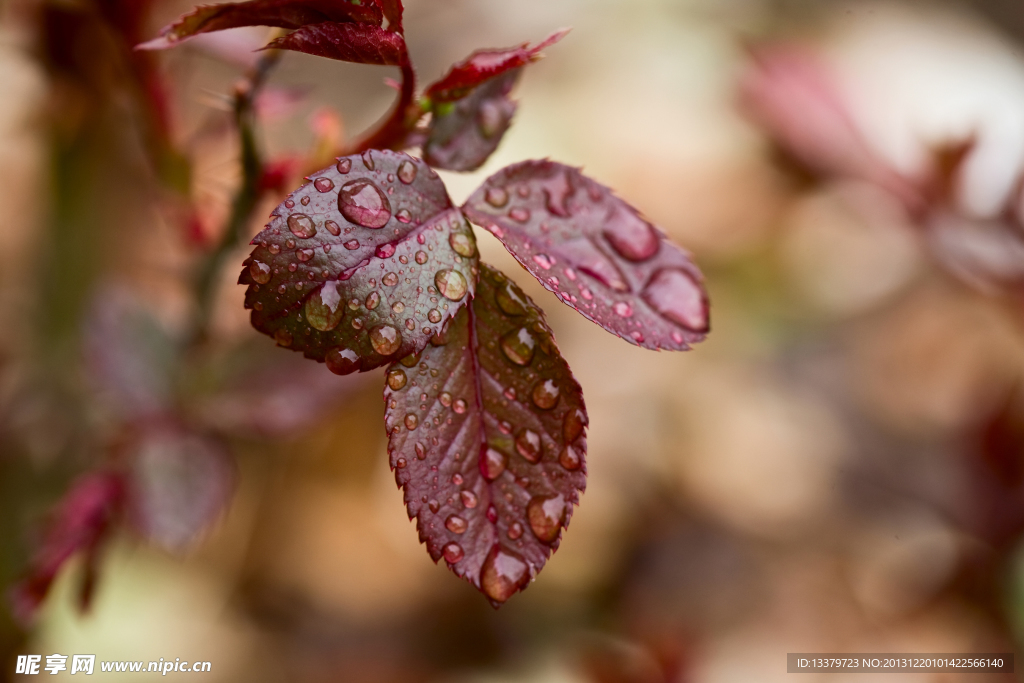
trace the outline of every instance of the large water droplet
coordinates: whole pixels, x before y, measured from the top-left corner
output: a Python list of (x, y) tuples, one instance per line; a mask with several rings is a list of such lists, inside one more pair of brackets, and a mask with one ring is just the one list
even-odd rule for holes
[(411, 160), (404, 160), (399, 166), (397, 172), (398, 179), (404, 184), (411, 184), (415, 179), (417, 175), (417, 167)]
[(460, 232), (452, 232), (449, 236), (449, 244), (454, 251), (461, 256), (469, 258), (473, 256), (476, 252), (475, 240), (472, 234)]
[(341, 228), (335, 221), (331, 220), (325, 220), (324, 226), (332, 236), (339, 236), (341, 232)]
[(387, 385), (394, 391), (398, 391), (405, 387), (407, 382), (407, 374), (400, 368), (392, 368), (387, 374)]
[(320, 177), (314, 180), (314, 186), (317, 191), (321, 193), (325, 193), (330, 191), (334, 186), (333, 182), (330, 178), (324, 177)]
[(658, 252), (660, 245), (660, 240), (653, 227), (647, 222), (625, 207), (619, 205), (610, 212), (605, 222), (604, 235), (615, 250), (624, 258), (633, 262), (642, 262), (652, 257)]
[(505, 356), (516, 365), (523, 366), (529, 365), (532, 361), (536, 345), (536, 341), (531, 333), (524, 327), (522, 327), (506, 334), (501, 338), (501, 348)]
[(343, 318), (345, 309), (341, 305), (341, 300), (337, 287), (337, 281), (328, 281), (319, 291), (315, 292), (307, 299), (304, 309), (306, 318), (312, 327), (320, 331), (326, 332), (335, 328)]
[(505, 189), (498, 187), (490, 187), (485, 192), (485, 201), (492, 206), (496, 208), (500, 208), (506, 205), (508, 201), (508, 194)]
[(564, 469), (574, 471), (580, 468), (581, 464), (581, 458), (577, 450), (570, 445), (566, 445), (561, 452), (559, 456), (559, 462)]
[(467, 530), (468, 526), (466, 520), (459, 516), (455, 515), (450, 515), (445, 522), (445, 527), (451, 532), (457, 534), (462, 534)]
[(532, 430), (527, 428), (520, 431), (517, 436), (515, 443), (517, 452), (524, 458), (532, 463), (537, 463), (541, 458), (543, 454), (542, 443), (539, 434)]
[(401, 345), (402, 341), (402, 335), (396, 328), (390, 325), (384, 324), (376, 327), (371, 330), (369, 335), (372, 346), (377, 353), (383, 356), (389, 356), (395, 353)]
[(458, 543), (450, 543), (444, 546), (443, 553), (445, 560), (449, 563), (453, 564), (459, 562), (464, 556), (464, 550)]
[(502, 603), (506, 601), (518, 590), (525, 586), (529, 579), (528, 565), (521, 557), (511, 551), (504, 549), (496, 544), (488, 554), (481, 569), (480, 580), (481, 587), (487, 596), (495, 602)]
[(286, 347), (291, 346), (293, 339), (291, 332), (284, 328), (280, 328), (274, 332), (274, 340), (279, 346)]
[(513, 316), (523, 315), (526, 311), (527, 304), (524, 297), (515, 287), (511, 282), (507, 282), (503, 286), (499, 286), (496, 290), (495, 295), (495, 300), (498, 306), (505, 314)]
[(250, 263), (249, 270), (251, 276), (254, 281), (260, 284), (266, 284), (271, 279), (271, 270), (270, 266), (259, 261), (254, 260)]
[(316, 230), (314, 222), (309, 216), (300, 213), (290, 214), (287, 220), (288, 229), (297, 237), (304, 238), (310, 238), (316, 234)]
[(563, 436), (566, 444), (570, 444), (576, 440), (580, 435), (588, 422), (586, 416), (580, 408), (571, 408), (565, 415), (563, 419)]
[(504, 453), (491, 447), (483, 446), (480, 461), (480, 470), (484, 477), (489, 481), (493, 481), (504, 472), (507, 466), (508, 458)]
[(709, 328), (706, 302), (702, 288), (690, 274), (678, 269), (664, 269), (657, 272), (642, 292), (643, 299), (656, 311), (665, 318), (694, 332), (706, 332)]
[(559, 397), (559, 389), (553, 380), (549, 379), (537, 384), (532, 391), (531, 398), (536, 406), (544, 410), (550, 410), (556, 405)]
[(565, 518), (565, 500), (560, 494), (553, 496), (535, 496), (529, 502), (527, 508), (527, 516), (530, 527), (536, 537), (544, 543), (552, 543), (557, 538)]
[(359, 355), (354, 350), (341, 347), (333, 347), (326, 353), (325, 362), (329, 370), (334, 373), (340, 375), (347, 375), (359, 369)]
[(386, 194), (371, 181), (366, 179), (352, 180), (341, 187), (338, 197), (338, 207), (344, 217), (351, 222), (366, 228), (377, 229), (382, 228), (391, 218), (391, 206)]
[(475, 508), (478, 503), (478, 498), (472, 491), (464, 490), (460, 492), (461, 500), (465, 508), (470, 509)]
[(453, 270), (439, 270), (435, 276), (435, 284), (439, 292), (447, 298), (453, 301), (459, 301), (465, 296), (468, 290), (468, 285), (466, 279), (459, 271)]

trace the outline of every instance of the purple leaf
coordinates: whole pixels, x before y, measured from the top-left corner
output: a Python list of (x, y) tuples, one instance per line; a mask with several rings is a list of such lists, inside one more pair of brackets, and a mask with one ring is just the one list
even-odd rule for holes
[(382, 65), (403, 65), (409, 61), (404, 39), (401, 35), (370, 24), (326, 22), (304, 26), (269, 43), (265, 48), (290, 50), (347, 62)]
[(401, 153), (369, 150), (360, 156), (342, 157), (337, 165), (318, 172), (275, 210), (267, 227), (252, 241), (256, 245), (238, 281), (249, 286), (245, 306), (252, 310), (252, 325), (283, 345), (322, 362), (338, 374), (371, 369), (422, 350), (473, 294), (477, 272), (476, 246), (471, 229), (458, 209), (452, 207), (442, 182), (425, 163)]
[(130, 463), (127, 481), (129, 517), (140, 534), (169, 550), (182, 551), (227, 508), (236, 480), (234, 464), (229, 454), (219, 441), (171, 425), (162, 424), (146, 426), (129, 451)]
[(350, 0), (253, 0), (249, 2), (225, 3), (216, 5), (200, 6), (162, 29), (159, 37), (139, 45), (136, 49), (154, 50), (170, 48), (197, 34), (247, 26), (270, 26), (288, 29), (296, 29), (307, 25), (328, 22), (353, 22), (380, 26), (382, 19), (381, 9), (374, 3), (361, 3)]
[(559, 299), (614, 334), (645, 348), (683, 350), (705, 338), (709, 325), (707, 296), (702, 285), (703, 277), (687, 253), (667, 240), (663, 234), (608, 188), (586, 177), (577, 169), (546, 160), (524, 162), (505, 168), (488, 179), (467, 201), (463, 208), (464, 214), (499, 238), (514, 257)]
[(82, 608), (87, 609), (95, 581), (95, 562), (101, 545), (121, 511), (124, 495), (124, 486), (120, 477), (107, 471), (84, 475), (73, 484), (53, 512), (38, 548), (34, 552), (27, 576), (11, 589), (9, 596), (15, 616), (24, 623), (30, 622), (64, 563), (79, 551), (86, 552), (86, 574), (82, 585), (81, 600)]
[(444, 557), (452, 571), (471, 582), (497, 606), (532, 579), (559, 545), (562, 528), (566, 526), (585, 484), (586, 412), (580, 388), (560, 354), (541, 312), (518, 287), (499, 272), (484, 264), (473, 304), (461, 310), (444, 337), (431, 343), (419, 357), (391, 365), (384, 394), (391, 466), (403, 491), (410, 516), (416, 518), (420, 536), (435, 562)]

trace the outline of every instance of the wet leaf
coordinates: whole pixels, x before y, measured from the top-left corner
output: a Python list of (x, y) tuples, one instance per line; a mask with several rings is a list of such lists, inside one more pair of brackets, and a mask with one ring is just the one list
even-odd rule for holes
[(234, 464), (228, 452), (219, 441), (172, 425), (159, 425), (146, 427), (129, 450), (130, 465), (126, 479), (129, 517), (141, 535), (172, 551), (184, 550), (223, 513), (232, 495), (236, 478)]
[(266, 48), (289, 50), (347, 62), (381, 65), (401, 65), (409, 61), (404, 39), (401, 35), (370, 24), (325, 22), (304, 26), (269, 43)]
[(606, 187), (584, 176), (578, 169), (548, 161), (528, 161), (508, 167), (493, 175), (468, 199), (462, 210), (471, 220), (495, 234), (518, 261), (563, 302), (616, 335), (645, 348), (683, 350), (704, 339), (709, 328), (708, 303), (701, 274), (687, 253), (667, 240), (663, 234)]
[(471, 306), (461, 310), (444, 337), (426, 348), (419, 358), (391, 365), (385, 395), (390, 462), (403, 489), (410, 517), (416, 517), (420, 536), (435, 562), (444, 557), (452, 571), (476, 585), (495, 605), (504, 602), (536, 575), (559, 544), (561, 534), (584, 487), (587, 418), (581, 390), (560, 354), (540, 311), (517, 286), (499, 272), (483, 264), (478, 289)]
[(41, 542), (34, 552), (28, 574), (11, 589), (9, 596), (15, 616), (24, 623), (29, 622), (46, 596), (56, 576), (65, 563), (78, 552), (86, 552), (85, 573), (81, 587), (80, 600), (82, 609), (88, 608), (95, 580), (95, 569), (100, 548), (122, 508), (124, 487), (120, 477), (107, 471), (86, 474), (74, 483), (54, 510), (44, 531)]
[(253, 0), (249, 2), (227, 3), (198, 7), (162, 29), (159, 37), (137, 46), (137, 49), (153, 50), (170, 48), (191, 37), (200, 34), (247, 26), (269, 26), (290, 29), (326, 22), (359, 23), (380, 26), (382, 19), (380, 7), (376, 3), (351, 0)]
[(509, 126), (517, 105), (508, 97), (524, 65), (539, 58), (540, 51), (561, 39), (569, 30), (560, 30), (532, 49), (524, 46), (504, 50), (486, 50), (474, 52), (470, 57), (454, 66), (445, 77), (428, 87), (424, 97), (431, 107), (432, 119), (423, 147), (425, 160), (434, 167), (459, 171), (469, 171), (478, 168), (496, 149)]
[(442, 182), (424, 162), (396, 152), (372, 151), (340, 159), (338, 164), (317, 173), (276, 209), (269, 224), (253, 241), (256, 245), (238, 281), (248, 286), (245, 306), (252, 310), (252, 324), (282, 345), (324, 362), (338, 374), (370, 369), (421, 350), (473, 295), (478, 257), (472, 231), (459, 210), (452, 207)]

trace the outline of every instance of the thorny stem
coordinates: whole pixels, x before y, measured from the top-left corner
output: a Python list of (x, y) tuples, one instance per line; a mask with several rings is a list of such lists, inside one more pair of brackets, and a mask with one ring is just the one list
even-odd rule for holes
[(205, 258), (199, 266), (194, 288), (197, 305), (192, 335), (193, 341), (202, 342), (208, 335), (216, 283), (224, 261), (242, 237), (261, 196), (260, 182), (263, 169), (263, 162), (256, 142), (254, 102), (270, 71), (280, 58), (281, 52), (277, 50), (266, 50), (242, 82), (236, 86), (234, 97), (234, 117), (240, 140), (240, 158), (242, 173), (242, 182), (234, 198), (229, 219), (218, 244)]

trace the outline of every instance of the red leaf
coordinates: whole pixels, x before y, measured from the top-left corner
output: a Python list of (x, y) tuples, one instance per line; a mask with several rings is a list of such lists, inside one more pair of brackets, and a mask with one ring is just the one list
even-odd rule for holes
[(579, 170), (550, 161), (529, 161), (507, 167), (491, 177), (467, 201), (462, 209), (469, 218), (499, 238), (514, 257), (548, 289), (587, 318), (632, 343), (651, 349), (683, 350), (704, 339), (708, 330), (708, 299), (702, 285), (702, 276), (688, 254), (668, 241), (664, 235), (606, 187), (584, 176)]
[(435, 107), (427, 139), (423, 145), (424, 159), (435, 168), (459, 171), (471, 171), (479, 168), (497, 148), (510, 124), (517, 104), (508, 97), (522, 70), (518, 68), (506, 72), (471, 91), (469, 95), (454, 103), (446, 103)]
[(376, 0), (384, 16), (388, 22), (388, 30), (396, 32), (400, 34), (404, 34), (402, 22), (403, 16), (403, 5), (401, 0)]
[(374, 3), (358, 3), (351, 0), (253, 0), (249, 2), (229, 3), (199, 7), (162, 29), (159, 37), (137, 46), (136, 49), (156, 50), (169, 48), (197, 34), (247, 26), (270, 26), (291, 29), (329, 21), (338, 22), (355, 22), (380, 26), (382, 19), (381, 9)]
[(390, 366), (385, 396), (390, 462), (403, 489), (410, 517), (416, 517), (419, 534), (435, 562), (444, 556), (453, 572), (471, 582), (497, 605), (503, 602), (535, 576), (559, 544), (561, 534), (584, 487), (587, 418), (581, 390), (560, 354), (541, 312), (518, 287), (499, 272), (483, 264), (478, 289), (471, 306), (461, 309), (444, 338), (435, 341), (417, 358)]
[(510, 70), (518, 68), (538, 59), (540, 51), (562, 39), (571, 29), (562, 29), (555, 32), (535, 47), (528, 48), (526, 43), (518, 47), (498, 50), (480, 50), (473, 53), (465, 60), (454, 65), (445, 76), (428, 87), (424, 95), (434, 104), (454, 101), (466, 97), (471, 90), (496, 77)]
[(222, 513), (230, 499), (235, 483), (234, 462), (221, 443), (211, 438), (171, 425), (148, 426), (130, 450), (131, 463), (127, 479), (129, 515), (134, 525), (143, 536), (172, 551), (183, 550)]
[(88, 569), (122, 507), (124, 487), (121, 478), (111, 473), (90, 473), (75, 482), (55, 509), (44, 533), (41, 545), (36, 549), (26, 577), (12, 588), (9, 596), (15, 616), (24, 623), (28, 623), (46, 596), (53, 581), (64, 563), (80, 550), (86, 552), (86, 579), (83, 584), (82, 607), (87, 608), (94, 580)]
[(472, 296), (477, 273), (476, 248), (471, 229), (458, 209), (452, 207), (442, 182), (426, 164), (403, 153), (369, 150), (360, 156), (343, 157), (336, 166), (318, 172), (275, 210), (267, 227), (252, 241), (256, 245), (238, 281), (249, 286), (245, 306), (252, 310), (252, 325), (278, 342), (326, 364), (338, 374), (371, 369), (421, 350)]
[(285, 49), (348, 62), (382, 65), (401, 65), (407, 63), (408, 57), (405, 42), (401, 35), (370, 24), (326, 22), (304, 26), (269, 43), (265, 49)]

